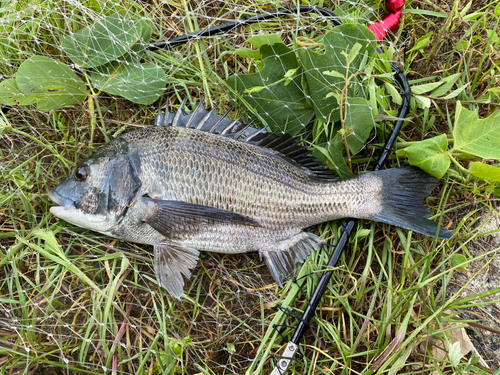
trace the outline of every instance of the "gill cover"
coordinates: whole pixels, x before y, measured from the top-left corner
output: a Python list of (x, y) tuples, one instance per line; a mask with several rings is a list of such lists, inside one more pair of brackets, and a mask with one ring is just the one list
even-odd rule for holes
[(121, 156), (114, 160), (107, 181), (107, 209), (109, 213), (114, 213), (117, 218), (124, 215), (129, 207), (133, 206), (137, 198), (137, 192), (141, 186), (141, 182), (133, 165), (128, 156)]

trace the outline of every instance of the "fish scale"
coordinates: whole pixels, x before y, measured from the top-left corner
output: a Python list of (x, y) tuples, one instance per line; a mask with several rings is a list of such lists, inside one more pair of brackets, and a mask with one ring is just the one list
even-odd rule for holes
[(67, 180), (50, 192), (49, 197), (61, 206), (50, 208), (55, 215), (67, 221), (123, 240), (153, 245), (155, 272), (160, 283), (177, 299), (182, 295), (184, 280), (196, 264), (200, 251), (231, 253), (258, 251), (279, 285), (294, 269), (296, 263), (301, 262), (322, 244), (322, 238), (303, 230), (322, 222), (348, 217), (379, 221), (440, 238), (448, 238), (453, 232), (438, 228), (436, 223), (426, 219), (431, 215), (422, 205), (422, 200), (436, 185), (438, 180), (415, 168), (401, 168), (368, 173), (346, 181), (339, 181), (290, 136), (268, 133), (236, 120), (231, 120), (198, 106), (190, 115), (182, 108), (176, 113), (160, 113), (153, 127), (137, 129), (114, 139), (78, 165)]

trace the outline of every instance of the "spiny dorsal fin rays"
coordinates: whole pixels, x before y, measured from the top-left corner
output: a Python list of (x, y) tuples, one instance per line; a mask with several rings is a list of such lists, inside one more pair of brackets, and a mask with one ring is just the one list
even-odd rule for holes
[[(240, 138), (245, 138), (241, 136), (244, 134), (243, 133), (249, 129), (251, 129), (253, 125), (255, 122), (255, 120), (252, 120), (251, 122), (244, 127), (237, 133), (235, 134), (234, 139), (239, 140), (243, 140)], [(256, 128), (255, 130), (257, 130)]]
[(240, 121), (243, 116), (243, 115), (237, 119), (233, 121), (222, 130), (221, 135), (229, 134), (233, 134), (234, 133), (230, 131), (237, 125), (240, 124), (242, 124)]
[[(187, 98), (184, 98), (184, 99), (181, 104), (179, 109), (176, 113), (172, 122), (172, 126), (184, 126), (181, 124), (178, 125), (181, 114), (183, 114), (184, 110), (184, 106)], [(192, 116), (194, 114), (191, 114), (191, 118)]]
[(209, 133), (216, 133), (216, 130), (219, 125), (220, 124), (221, 124), (223, 120), (225, 120), (227, 115), (229, 114), (231, 110), (229, 110), (225, 112), (215, 123), (210, 130)]
[(259, 129), (252, 127), (253, 121), (249, 124), (245, 124), (241, 121), (241, 117), (235, 120), (231, 120), (225, 117), (229, 114), (230, 110), (223, 115), (216, 114), (217, 107), (208, 112), (203, 105), (203, 101), (199, 102), (194, 111), (190, 113), (186, 113), (185, 108), (186, 99), (184, 99), (179, 108), (175, 114), (169, 112), (168, 107), (168, 99), (164, 115), (160, 112), (154, 124), (165, 126), (171, 126), (191, 128), (210, 133), (219, 134), (225, 137), (232, 138), (238, 141), (252, 144), (272, 150), (279, 156), (300, 167), (312, 178), (323, 180), (338, 180), (337, 176), (330, 170), (312, 156), (307, 148), (299, 145), (298, 141), (287, 133), (281, 135), (267, 132), (263, 129)]
[[(258, 138), (258, 136), (264, 133), (265, 133), (265, 129), (263, 127), (262, 129), (258, 129), (258, 131), (252, 134), (244, 140), (244, 142), (253, 143), (254, 143), (254, 138)], [(256, 121), (254, 120), (253, 120), (252, 123)]]
[(194, 123), (193, 119), (196, 117), (195, 114), (200, 113), (201, 110), (204, 109), (203, 104), (203, 98), (201, 98), (197, 106), (193, 112), (193, 113), (189, 115), (187, 123), (185, 125), (186, 128), (190, 128), (191, 123)]
[(218, 108), (219, 107), (215, 107), (207, 113), (196, 127), (197, 130), (202, 130), (204, 126), (208, 121), (210, 118), (215, 112), (215, 115)]

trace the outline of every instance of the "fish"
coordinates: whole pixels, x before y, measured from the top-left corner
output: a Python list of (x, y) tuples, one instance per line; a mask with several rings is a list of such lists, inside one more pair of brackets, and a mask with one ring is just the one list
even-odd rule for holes
[(323, 244), (323, 239), (305, 229), (323, 222), (345, 218), (367, 219), (393, 225), (439, 239), (448, 239), (454, 231), (440, 228), (437, 223), (428, 219), (431, 215), (421, 202), (438, 184), (438, 179), (415, 167), (396, 168), (366, 173), (347, 180), (341, 180), (289, 134), (279, 134), (256, 128), (253, 122), (246, 124), (241, 119), (231, 120), (214, 110), (205, 109), (201, 101), (190, 114), (183, 103), (176, 112), (169, 112), (169, 104), (157, 115), (154, 126), (143, 127), (120, 135), (98, 149), (74, 168), (68, 178), (49, 192), (49, 198), (58, 205), (50, 208), (51, 213), (64, 221), (117, 239), (154, 246), (154, 269), (158, 282), (178, 300), (184, 292), (184, 278), (189, 279), (202, 251), (232, 253), (258, 252), (265, 261), (273, 278), (280, 287), (296, 267)]

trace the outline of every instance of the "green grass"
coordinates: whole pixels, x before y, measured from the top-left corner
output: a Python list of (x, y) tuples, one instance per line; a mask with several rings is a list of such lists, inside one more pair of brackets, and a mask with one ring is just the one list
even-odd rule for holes
[[(139, 126), (152, 125), (156, 106), (139, 106), (103, 92), (79, 105), (46, 113), (31, 107), (0, 119), (0, 374), (23, 373), (110, 373), (112, 369), (124, 374), (215, 374), (270, 373), (273, 355), (279, 355), (297, 320), (284, 309), (303, 311), (328, 260), (327, 248), (314, 253), (297, 271), (297, 282), (289, 281), (283, 289), (276, 286), (256, 253), (233, 256), (205, 253), (186, 286), (186, 295), (178, 302), (156, 284), (150, 247), (118, 241), (56, 220), (49, 212), (48, 191), (67, 176), (72, 167), (106, 140)], [(450, 352), (451, 330), (468, 324), (459, 314), (499, 300), (499, 287), (469, 298), (461, 295), (466, 285), (454, 286), (455, 275), (477, 262), (495, 260), (498, 249), (486, 248), (478, 255), (472, 250), (483, 236), (477, 221), (483, 211), (496, 212), (497, 198), (485, 182), (462, 174), (460, 168), (453, 165), (427, 203), (445, 227), (457, 232), (450, 241), (438, 241), (396, 228), (361, 222), (340, 261), (300, 349), (302, 359), (291, 366), (297, 374), (318, 374), (424, 373), (478, 373), (474, 354), (459, 359), (436, 356), (436, 346)], [(405, 72), (415, 85), (462, 73), (447, 93), (467, 85), (454, 99), (425, 95), (431, 103), (427, 109), (413, 103), (408, 122), (397, 142), (400, 148), (440, 134), (452, 135), (457, 98), (470, 109), (478, 108), (482, 117), (498, 109), (498, 95), (489, 89), (499, 86), (499, 44), (490, 33), (498, 33), (498, 0), (464, 10), (464, 2), (422, 3), (408, 2), (398, 38), (411, 44), (408, 52), (398, 51), (394, 59), (405, 62)], [(266, 10), (271, 3), (234, 2), (228, 5), (182, 1), (157, 6), (157, 2), (82, 1), (83, 9), (59, 1), (3, 1), (0, 10), (0, 73), (9, 79), (24, 60), (37, 53), (71, 63), (57, 48), (63, 35), (95, 21), (96, 15), (127, 8), (152, 20), (154, 42), (204, 28), (213, 17), (228, 20)], [(218, 105), (222, 111), (231, 107), (225, 80), (232, 74), (255, 70), (250, 60), (238, 58), (232, 53), (254, 29), (272, 33), (283, 29), (283, 40), (289, 43), (298, 35), (314, 38), (330, 27), (316, 18), (308, 21), (281, 20), (253, 26), (229, 36), (199, 41), (168, 52), (147, 52), (147, 59), (165, 68), (168, 78), (166, 94), (176, 106), (186, 97), (191, 108), (203, 97), (207, 106)], [(386, 130), (381, 125), (371, 145), (352, 157), (353, 173), (372, 169)], [(333, 130), (317, 120), (300, 135), (306, 142), (323, 142)], [(314, 229), (332, 244), (340, 230), (340, 223), (326, 223)], [(352, 17), (368, 17), (367, 9), (341, 4)], [(390, 166), (404, 165), (407, 160), (391, 154)], [(484, 268), (470, 274), (469, 283), (483, 275)], [(250, 112), (242, 105), (236, 106), (234, 116)], [(311, 22), (315, 30), (296, 31)], [(467, 167), (468, 160), (458, 158), (461, 167)]]

